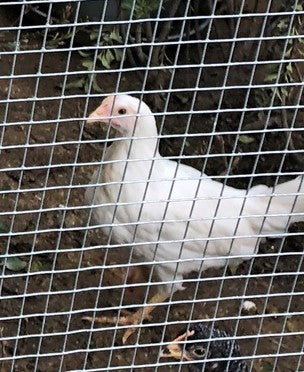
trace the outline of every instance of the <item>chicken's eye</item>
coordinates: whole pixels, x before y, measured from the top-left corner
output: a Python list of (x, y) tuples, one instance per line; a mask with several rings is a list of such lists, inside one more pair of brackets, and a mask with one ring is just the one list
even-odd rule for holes
[(193, 351), (193, 352), (196, 356), (201, 358), (205, 356), (205, 349), (203, 348), (195, 348)]
[(118, 114), (121, 115), (127, 114), (126, 113), (126, 109), (122, 108), (118, 110)]

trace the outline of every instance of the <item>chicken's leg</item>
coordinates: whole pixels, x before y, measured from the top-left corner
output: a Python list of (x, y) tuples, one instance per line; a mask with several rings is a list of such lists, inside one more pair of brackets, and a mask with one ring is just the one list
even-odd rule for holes
[[(162, 293), (157, 293), (147, 302), (150, 305), (140, 309), (134, 313), (131, 313), (127, 311), (122, 311), (127, 315), (117, 316), (107, 316), (95, 317), (95, 319), (92, 317), (84, 317), (81, 319), (85, 320), (97, 323), (111, 324), (128, 325), (136, 325), (140, 324), (141, 320), (150, 320), (152, 311), (157, 307), (153, 304), (164, 302), (168, 297), (168, 296)], [(129, 337), (135, 332), (136, 328), (131, 328), (127, 329), (122, 339), (124, 345)]]

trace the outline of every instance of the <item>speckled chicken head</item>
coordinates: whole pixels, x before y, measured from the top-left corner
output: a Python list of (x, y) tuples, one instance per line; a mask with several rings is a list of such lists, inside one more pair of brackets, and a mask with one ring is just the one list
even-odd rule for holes
[(149, 108), (145, 103), (134, 97), (127, 95), (116, 95), (118, 96), (111, 95), (104, 99), (99, 107), (89, 115), (88, 122), (90, 123), (99, 122), (109, 124), (124, 136), (131, 136), (134, 132), (136, 127), (141, 125), (142, 121), (141, 119), (152, 115), (152, 114)]
[[(208, 362), (209, 359), (219, 359), (235, 357), (240, 357), (239, 348), (229, 337), (227, 333), (223, 331), (199, 324), (195, 324), (190, 326), (186, 332), (179, 336), (170, 344), (163, 349), (161, 356), (164, 357), (172, 357), (179, 360), (192, 361), (193, 363), (188, 364), (189, 371), (194, 372), (199, 372), (203, 371), (208, 372), (221, 372), (225, 371), (232, 372), (247, 372), (249, 367), (241, 360), (231, 360), (230, 362), (221, 360)], [(212, 341), (212, 338), (228, 338), (221, 340), (216, 340)]]

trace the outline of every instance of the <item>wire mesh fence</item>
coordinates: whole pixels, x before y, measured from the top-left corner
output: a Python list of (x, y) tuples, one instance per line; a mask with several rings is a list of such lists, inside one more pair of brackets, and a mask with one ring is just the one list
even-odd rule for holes
[(304, 63), (303, 1), (210, 0), (205, 2), (189, 0), (171, 2), (167, 0), (33, 1), (0, 1), (0, 245), (1, 291), (0, 314), (0, 371), (166, 371), (304, 371), (303, 190), (303, 85)]

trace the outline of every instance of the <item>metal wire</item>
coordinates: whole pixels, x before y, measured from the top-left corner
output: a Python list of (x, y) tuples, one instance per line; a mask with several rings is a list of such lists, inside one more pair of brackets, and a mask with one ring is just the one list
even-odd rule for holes
[[(303, 196), (303, 88), (303, 3), (299, 0), (283, 5), (271, 0), (261, 4), (247, 0), (209, 1), (204, 15), (195, 14), (196, 1), (174, 2), (177, 12), (168, 1), (99, 1), (100, 19), (96, 21), (82, 15), (81, 7), (86, 0), (0, 1), (0, 269), (0, 369), (4, 371), (143, 371), (186, 371), (193, 361), (160, 358), (162, 348), (194, 323), (227, 331), (232, 344), (240, 344), (241, 357), (234, 357), (232, 348), (223, 359), (212, 355), (213, 342), (227, 338), (205, 339), (208, 362), (246, 361), (250, 371), (304, 371), (304, 320), (303, 211), (300, 207)], [(85, 124), (89, 115), (110, 93), (116, 96), (109, 121), (120, 119), (114, 112), (116, 103), (124, 93), (139, 97), (133, 134), (113, 136), (111, 127)], [(169, 288), (167, 301), (155, 303), (152, 319), (145, 323), (142, 312), (139, 324), (134, 324), (135, 334), (124, 346), (120, 339), (129, 326), (117, 320), (126, 312), (134, 312), (140, 307), (148, 309), (151, 296), (165, 285)], [(136, 137), (136, 127), (149, 117), (140, 111), (143, 100), (151, 108), (158, 125), (158, 132), (155, 136)], [(156, 142), (164, 158), (160, 160), (156, 146), (153, 155), (133, 157), (133, 149), (145, 139)], [(125, 157), (109, 157), (110, 144), (117, 146), (128, 141), (129, 145)], [(201, 192), (210, 178), (221, 183), (218, 193)], [(107, 19), (108, 8), (130, 9), (117, 20)], [(298, 176), (298, 187), (280, 192), (279, 185)], [(122, 177), (105, 181), (103, 174), (120, 166)], [(185, 163), (199, 170), (196, 176), (179, 176)], [(96, 199), (102, 189), (119, 190), (112, 199)], [(93, 324), (98, 316), (117, 316), (113, 324)], [(270, 229), (267, 223), (281, 219), (287, 222), (283, 230)], [(279, 198), (291, 201), (287, 207), (273, 210), (273, 201)], [(145, 168), (136, 179), (129, 179), (130, 169), (137, 165)], [(105, 34), (115, 26), (122, 40), (106, 39)], [(175, 202), (187, 207), (181, 217), (171, 212)], [(222, 212), (223, 205), (232, 206), (234, 201), (239, 205), (237, 214)], [(210, 213), (195, 214), (197, 205), (214, 206)], [(109, 218), (96, 220), (96, 213), (104, 209), (113, 211)], [(263, 211), (248, 209), (248, 202), (266, 203)], [(174, 268), (171, 275), (163, 277), (157, 275), (166, 265)], [(117, 229), (130, 229), (129, 238), (117, 237)], [(201, 234), (190, 235), (193, 224), (202, 224)], [(195, 274), (180, 275), (185, 265), (195, 268)], [(197, 341), (188, 340), (180, 345), (183, 353)], [(189, 256), (185, 252), (201, 245), (201, 254)], [(252, 242), (252, 250), (235, 250), (236, 245), (246, 244)], [(159, 164), (164, 164), (163, 173), (156, 179), (152, 177)], [(167, 188), (169, 192), (149, 194), (152, 187)], [(252, 193), (252, 187), (265, 183), (272, 186)], [(247, 231), (241, 227), (257, 220), (257, 228)], [(186, 195), (189, 177), (195, 186), (193, 193)], [(183, 181), (184, 190), (176, 200), (175, 191)], [(245, 302), (252, 301), (254, 312), (244, 310)], [(233, 261), (243, 262), (236, 271), (229, 266)], [(231, 186), (245, 191), (228, 194), (227, 189)], [(219, 247), (216, 256), (208, 256), (211, 247)], [(177, 250), (165, 257), (159, 255), (164, 250), (170, 253), (170, 246)], [(135, 192), (128, 200), (125, 195), (126, 188)], [(165, 172), (168, 159), (175, 170)], [(169, 227), (177, 229), (175, 234), (164, 234)], [(82, 321), (82, 316), (92, 316), (92, 323)], [(91, 190), (91, 200), (85, 199), (85, 190)], [(169, 31), (164, 39), (160, 36), (167, 25)], [(142, 197), (135, 198), (144, 183)], [(141, 277), (132, 283), (133, 272)], [(145, 4), (142, 15), (138, 16), (141, 4)], [(122, 208), (129, 214), (121, 219)], [(79, 37), (84, 30), (90, 38)], [(101, 63), (110, 54), (108, 65)], [(159, 214), (146, 214), (159, 209)], [(185, 291), (176, 291), (183, 284)]]

